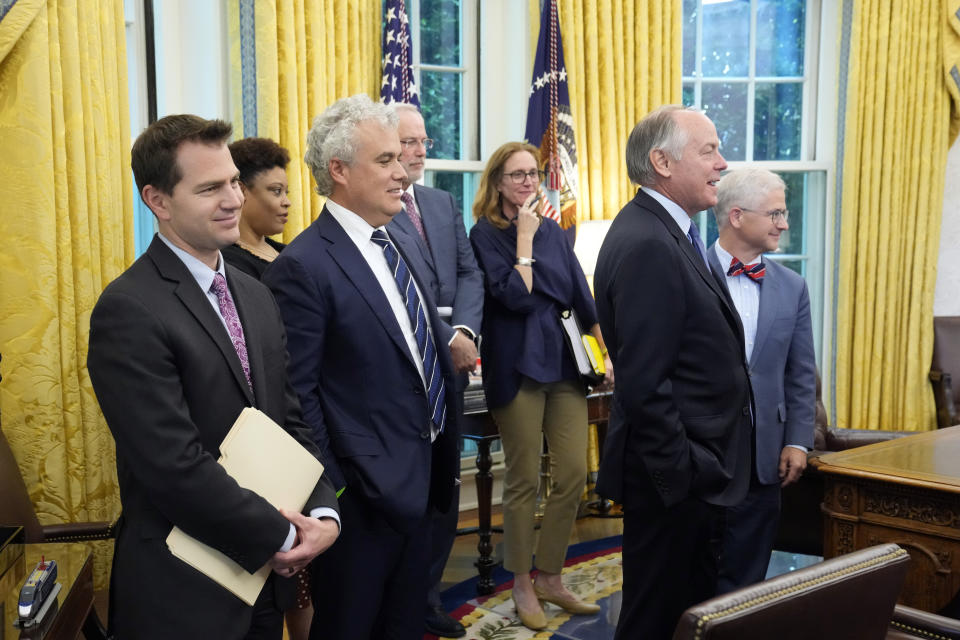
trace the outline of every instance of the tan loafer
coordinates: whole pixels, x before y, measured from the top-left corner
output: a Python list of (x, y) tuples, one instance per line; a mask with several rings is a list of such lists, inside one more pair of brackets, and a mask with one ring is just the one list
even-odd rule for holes
[(553, 604), (572, 614), (579, 615), (595, 615), (601, 611), (601, 607), (598, 605), (584, 602), (573, 596), (555, 596), (548, 594), (543, 591), (536, 585), (534, 585), (535, 593), (540, 601)]
[(515, 598), (513, 600), (519, 618), (522, 624), (529, 629), (534, 630), (539, 630), (544, 629), (547, 625), (547, 620), (545, 614), (540, 606), (534, 611), (524, 611), (518, 604)]

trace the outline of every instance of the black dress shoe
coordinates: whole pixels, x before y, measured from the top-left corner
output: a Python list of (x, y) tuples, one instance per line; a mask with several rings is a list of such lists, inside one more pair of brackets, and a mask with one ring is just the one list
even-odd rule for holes
[(463, 625), (445, 612), (441, 606), (429, 608), (425, 620), (425, 625), (426, 631), (440, 637), (451, 638), (458, 638), (466, 635), (466, 631)]

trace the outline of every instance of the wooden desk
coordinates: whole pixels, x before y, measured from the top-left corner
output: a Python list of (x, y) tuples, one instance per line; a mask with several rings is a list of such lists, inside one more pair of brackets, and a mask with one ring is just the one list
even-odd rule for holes
[[(953, 427), (840, 452), (826, 454), (810, 462), (824, 475), (825, 493), (822, 508), (824, 515), (824, 556), (832, 557), (880, 543), (895, 542), (910, 552), (911, 562), (901, 595), (900, 603), (933, 612), (942, 611), (955, 597), (960, 589), (960, 427)], [(951, 606), (947, 613), (956, 613)]]
[(73, 640), (79, 637), (93, 606), (94, 596), (92, 564), (92, 555), (90, 549), (82, 543), (45, 543), (23, 545), (27, 574), (31, 571), (41, 559), (41, 555), (58, 563), (58, 582), (63, 586), (57, 597), (56, 610), (51, 610), (39, 628), (20, 631), (12, 626), (17, 617), (18, 598), (22, 580), (3, 595), (3, 628), (0, 632), (0, 639), (61, 640)]
[[(491, 574), (496, 564), (492, 557), (491, 536), (492, 532), (491, 519), (493, 476), (491, 471), (492, 461), (490, 450), (491, 444), (500, 437), (494, 420), (484, 407), (465, 410), (460, 422), (461, 436), (476, 443), (478, 451), (476, 462), (477, 470), (475, 478), (478, 503), (478, 547), (479, 557), (474, 564), (478, 568), (479, 578), (477, 590), (481, 596), (493, 593), (495, 586)], [(598, 437), (602, 428), (604, 432), (609, 416), (609, 406), (613, 392), (605, 391), (590, 394), (587, 398), (588, 402), (588, 424), (598, 424)], [(472, 533), (474, 530), (459, 530), (458, 534)]]

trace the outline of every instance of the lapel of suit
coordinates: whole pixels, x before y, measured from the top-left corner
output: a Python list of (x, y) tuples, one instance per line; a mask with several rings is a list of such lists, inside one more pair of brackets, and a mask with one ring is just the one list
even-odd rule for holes
[[(216, 345), (237, 383), (241, 387), (249, 402), (253, 404), (255, 400), (248, 384), (238, 357), (226, 328), (214, 310), (209, 299), (199, 286), (185, 265), (156, 235), (147, 252), (156, 265), (161, 276), (170, 281), (177, 283), (174, 293), (188, 311)], [(248, 358), (250, 349), (248, 344)]]
[[(237, 270), (227, 265), (228, 277), (228, 284), (244, 330), (244, 339), (247, 350), (251, 377), (254, 386), (253, 393), (258, 407), (265, 407), (266, 393), (265, 374), (263, 358), (263, 332), (260, 321), (260, 315), (250, 299), (248, 291)], [(239, 375), (243, 375), (241, 366)]]
[(416, 241), (417, 248), (430, 269), (434, 272), (434, 276), (437, 276), (434, 258), (434, 247), (439, 240), (433, 236), (437, 225), (434, 219), (434, 209), (428, 192), (418, 185), (414, 185), (414, 197), (421, 216), (421, 222), (429, 242), (429, 246), (419, 235), (408, 216), (404, 215), (404, 226)]
[(726, 272), (720, 263), (718, 255), (716, 251), (716, 241), (707, 251), (707, 257), (713, 276), (723, 291), (730, 305), (734, 306), (727, 286), (726, 277)]
[(650, 211), (660, 219), (662, 223), (677, 243), (681, 252), (708, 286), (727, 304), (727, 299), (715, 278), (709, 271), (706, 264), (689, 239), (680, 229), (677, 223), (663, 207), (653, 198), (639, 189), (638, 196), (639, 204)]
[(319, 234), (328, 242), (327, 251), (356, 289), (359, 295), (372, 310), (375, 316), (396, 346), (410, 359), (412, 355), (390, 305), (376, 277), (354, 243), (333, 216), (325, 208), (315, 222)]
[(757, 332), (755, 338), (754, 346), (751, 356), (751, 366), (755, 363), (777, 315), (777, 310), (779, 295), (780, 282), (776, 274), (775, 269), (771, 269), (770, 261), (767, 261), (765, 274), (760, 285), (759, 298), (759, 305), (757, 321)]
[(743, 328), (739, 315), (728, 294), (720, 285), (688, 238), (680, 229), (676, 222), (660, 203), (640, 189), (635, 200), (640, 206), (648, 210), (658, 217), (666, 229), (674, 238), (683, 254), (704, 281), (722, 301), (726, 317), (743, 349), (745, 340)]

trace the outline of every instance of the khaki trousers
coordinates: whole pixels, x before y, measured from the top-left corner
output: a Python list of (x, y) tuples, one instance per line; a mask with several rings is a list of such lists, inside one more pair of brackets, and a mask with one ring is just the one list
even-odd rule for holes
[(504, 528), (504, 567), (514, 573), (530, 572), (535, 539), (534, 518), (539, 475), (542, 439), (545, 435), (552, 462), (552, 489), (546, 504), (536, 551), (536, 568), (551, 573), (560, 573), (586, 479), (587, 417), (587, 404), (583, 387), (578, 383), (566, 381), (544, 384), (525, 378), (516, 396), (508, 405), (490, 411), (499, 428), (505, 461), (505, 474), (503, 496)]

